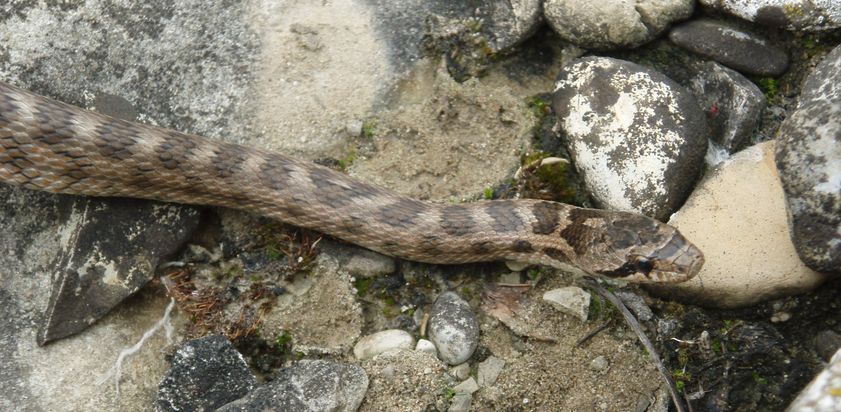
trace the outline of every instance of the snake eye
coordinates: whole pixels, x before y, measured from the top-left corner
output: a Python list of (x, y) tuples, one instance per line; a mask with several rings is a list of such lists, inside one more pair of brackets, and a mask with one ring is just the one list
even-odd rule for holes
[(647, 274), (651, 272), (654, 268), (654, 263), (650, 260), (646, 258), (642, 257), (638, 257), (635, 261), (635, 265), (640, 272)]

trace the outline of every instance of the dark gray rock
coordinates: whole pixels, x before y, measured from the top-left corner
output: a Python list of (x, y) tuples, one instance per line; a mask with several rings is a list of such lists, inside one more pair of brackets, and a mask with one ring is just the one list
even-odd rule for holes
[(640, 321), (644, 321), (646, 322), (654, 319), (654, 314), (642, 297), (632, 291), (626, 290), (616, 291), (616, 296), (633, 312)]
[(673, 28), (669, 34), (669, 39), (677, 45), (698, 54), (716, 61), (741, 72), (763, 76), (779, 76), (787, 70), (789, 61), (785, 51), (771, 44), (757, 35), (734, 28), (723, 22), (710, 20), (694, 20)]
[(565, 143), (594, 200), (600, 207), (616, 210), (635, 211), (664, 221), (680, 207), (691, 191), (702, 169), (707, 146), (708, 129), (703, 113), (692, 95), (682, 87), (659, 72), (626, 61), (600, 57), (586, 57), (567, 65), (559, 74), (553, 99), (553, 107), (565, 136)]
[(803, 86), (798, 107), (780, 126), (776, 151), (776, 162), (785, 193), (790, 219), (791, 236), (799, 256), (807, 266), (818, 271), (841, 273), (841, 47), (836, 47), (810, 74)]
[(281, 370), (274, 380), (252, 391), (245, 397), (219, 408), (219, 412), (244, 411), (281, 411), (288, 412), (355, 411), (361, 403), (367, 391), (369, 382), (368, 377), (364, 370), (359, 366), (320, 360), (302, 361), (292, 367)]
[(242, 356), (224, 336), (214, 335), (187, 342), (176, 351), (171, 368), (160, 384), (156, 404), (157, 411), (206, 411), (215, 409), (244, 396), (255, 387), (257, 383)]
[(556, 33), (569, 42), (586, 49), (608, 50), (635, 47), (652, 40), (669, 26), (672, 22), (686, 19), (692, 15), (695, 2), (691, 0), (669, 0), (653, 2), (646, 1), (602, 0), (583, 1), (579, 0), (546, 0), (543, 7), (546, 20)]
[(158, 264), (181, 248), (199, 223), (199, 212), (197, 208), (133, 199), (104, 199), (58, 196), (58, 214), (64, 224), (55, 235), (62, 239), (61, 248), (52, 264), (53, 282), (50, 299), (37, 338), (41, 345), (82, 331), (107, 313), (124, 299), (137, 291), (153, 277)]
[(466, 361), (471, 357), (478, 344), (480, 331), (476, 316), (469, 304), (454, 292), (445, 292), (438, 297), (430, 310), (429, 329), (429, 338), (435, 345), (438, 350), (439, 358), (450, 365), (456, 365)]
[(835, 332), (831, 330), (825, 330), (818, 333), (815, 337), (815, 349), (822, 360), (829, 362), (832, 356), (841, 349), (841, 334)]
[(841, 27), (841, 4), (835, 0), (820, 0), (814, 1), (792, 0), (700, 0), (700, 3), (713, 9), (731, 14), (747, 20), (768, 26), (800, 31), (820, 31)]
[(755, 84), (737, 72), (722, 66), (714, 62), (706, 62), (701, 66), (699, 71), (690, 81), (689, 88), (707, 115), (707, 119), (711, 130), (711, 139), (717, 147), (729, 153), (736, 152), (749, 144), (751, 137), (766, 106), (765, 96)]

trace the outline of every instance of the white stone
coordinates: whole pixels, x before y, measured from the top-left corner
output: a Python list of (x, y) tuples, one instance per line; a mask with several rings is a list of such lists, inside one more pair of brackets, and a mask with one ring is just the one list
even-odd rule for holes
[(698, 276), (684, 283), (669, 285), (648, 285), (648, 289), (657, 295), (710, 307), (728, 308), (746, 306), (764, 300), (806, 292), (818, 286), (827, 276), (808, 269), (798, 258), (789, 235), (784, 197), (774, 161), (774, 142), (770, 141), (753, 146), (738, 153), (715, 169), (701, 182), (680, 211), (674, 214), (669, 222), (705, 253), (705, 264)]
[(402, 330), (393, 329), (379, 332), (361, 338), (356, 344), (353, 349), (355, 357), (359, 360), (368, 359), (385, 352), (396, 349), (412, 349), (415, 344), (414, 338), (408, 333)]
[[(732, 14), (749, 21), (776, 23), (768, 19), (779, 20), (777, 23), (783, 23), (783, 27), (788, 30), (794, 30), (817, 31), (841, 27), (841, 2), (835, 0), (700, 0), (700, 4)], [(779, 15), (775, 18), (771, 18), (774, 14)]]
[(589, 293), (578, 287), (570, 286), (551, 290), (544, 293), (543, 300), (549, 303), (554, 307), (563, 313), (577, 317), (583, 321), (587, 321), (591, 297)]
[(415, 348), (416, 351), (420, 351), (429, 353), (437, 357), (437, 350), (435, 346), (431, 341), (424, 339), (419, 339)]

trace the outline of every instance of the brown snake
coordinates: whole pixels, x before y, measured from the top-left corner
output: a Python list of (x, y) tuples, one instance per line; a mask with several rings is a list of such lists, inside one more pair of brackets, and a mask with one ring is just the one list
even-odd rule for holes
[(133, 197), (188, 204), (211, 205), (245, 210), (324, 233), (385, 254), (416, 261), (446, 264), (502, 260), (564, 268), (577, 268), (589, 274), (641, 282), (682, 282), (697, 274), (704, 261), (702, 253), (673, 228), (650, 218), (630, 213), (581, 208), (553, 202), (529, 199), (488, 201), (460, 204), (440, 204), (416, 200), (364, 183), (327, 168), (274, 153), (156, 127), (121, 120), (58, 102), (0, 82), (0, 181), (36, 190), (77, 195)]

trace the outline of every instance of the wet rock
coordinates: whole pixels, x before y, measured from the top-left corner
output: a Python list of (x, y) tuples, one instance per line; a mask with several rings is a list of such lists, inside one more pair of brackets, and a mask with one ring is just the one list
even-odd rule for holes
[(831, 330), (825, 330), (818, 333), (815, 338), (815, 348), (818, 354), (823, 360), (828, 362), (834, 353), (841, 349), (841, 334), (835, 332)]
[(415, 347), (415, 351), (421, 351), (432, 354), (433, 356), (437, 356), (437, 350), (435, 346), (431, 341), (424, 339), (419, 339)]
[(397, 349), (413, 349), (415, 344), (414, 338), (409, 333), (402, 330), (393, 329), (378, 332), (361, 338), (354, 347), (353, 351), (356, 358), (360, 360), (368, 359), (385, 352)]
[(479, 335), (479, 328), (476, 316), (469, 304), (454, 292), (445, 292), (438, 297), (430, 310), (429, 331), (429, 337), (438, 349), (439, 357), (445, 362), (451, 365), (456, 365), (468, 360), (478, 345)]
[[(710, 138), (712, 142), (709, 152), (721, 149), (727, 153), (733, 153), (743, 148), (748, 144), (753, 133), (766, 106), (766, 99), (761, 90), (752, 82), (737, 72), (722, 66), (714, 62), (706, 62), (701, 67), (698, 73), (691, 79), (688, 87), (706, 113), (711, 132)], [(707, 162), (714, 165), (724, 159), (713, 160), (708, 152)]]
[(746, 20), (769, 26), (799, 31), (820, 31), (841, 27), (841, 5), (833, 0), (815, 1), (791, 0), (699, 0), (702, 5), (737, 16)]
[(198, 225), (200, 212), (195, 208), (135, 199), (99, 199), (75, 197), (61, 197), (60, 204), (63, 226), (57, 234), (62, 243), (50, 270), (55, 274), (49, 303), (38, 336), (38, 343), (42, 344), (80, 332), (107, 313), (126, 298), (137, 291), (151, 279), (158, 264), (181, 248)]
[(791, 236), (800, 257), (810, 268), (820, 271), (841, 273), (841, 47), (836, 47), (810, 74), (803, 86), (798, 107), (780, 126), (776, 160), (786, 197), (791, 226)]
[(582, 322), (587, 320), (591, 296), (589, 293), (578, 287), (570, 286), (551, 290), (544, 293), (543, 300), (549, 303), (555, 308), (563, 313), (579, 318)]
[(694, 20), (676, 27), (669, 32), (669, 39), (679, 46), (741, 72), (763, 76), (778, 76), (784, 73), (788, 67), (788, 57), (785, 51), (772, 45), (766, 40), (748, 32), (740, 30), (723, 22), (703, 19), (704, 20)]
[(832, 358), (826, 368), (817, 375), (788, 407), (787, 411), (796, 412), (831, 411), (837, 411), (839, 406), (839, 386), (841, 386), (841, 349)]
[(545, 18), (551, 27), (564, 39), (583, 48), (604, 50), (636, 47), (653, 39), (675, 21), (686, 19), (691, 16), (695, 2), (687, 0), (646, 1), (599, 0), (588, 2), (573, 0), (546, 0), (543, 5)]
[(171, 368), (160, 384), (156, 404), (157, 411), (210, 410), (215, 409), (244, 396), (256, 386), (256, 380), (250, 371), (243, 357), (225, 337), (214, 335), (187, 342), (176, 351)]
[(494, 356), (490, 356), (485, 360), (479, 363), (477, 374), (477, 382), (480, 387), (492, 386), (496, 381), (499, 375), (502, 371), (505, 365), (505, 361)]
[(650, 285), (645, 288), (658, 295), (704, 306), (723, 308), (745, 306), (767, 299), (806, 292), (820, 285), (826, 276), (807, 268), (798, 258), (789, 236), (783, 193), (773, 160), (774, 140), (747, 148), (712, 170), (700, 184), (681, 210), (668, 221), (705, 253), (706, 262), (699, 275), (687, 282), (671, 285)]
[(707, 146), (708, 129), (702, 112), (694, 98), (680, 86), (660, 73), (627, 61), (600, 57), (586, 57), (566, 66), (559, 75), (553, 99), (553, 107), (567, 139), (565, 143), (578, 169), (597, 204), (603, 208), (637, 212), (665, 221), (683, 202), (690, 192), (702, 169)]
[(356, 411), (363, 400), (368, 389), (369, 381), (366, 372), (359, 366), (321, 360), (304, 360), (291, 367), (281, 370), (271, 382), (259, 387), (240, 399), (217, 409), (221, 412), (242, 411), (258, 411), (271, 410), (297, 412), (340, 411)]

